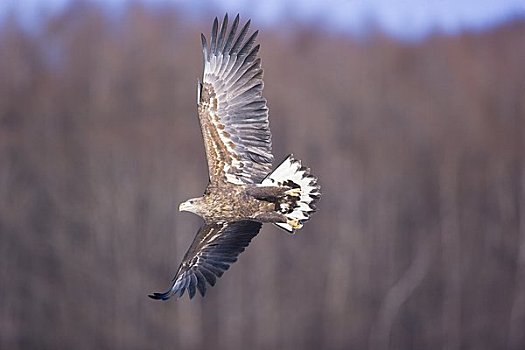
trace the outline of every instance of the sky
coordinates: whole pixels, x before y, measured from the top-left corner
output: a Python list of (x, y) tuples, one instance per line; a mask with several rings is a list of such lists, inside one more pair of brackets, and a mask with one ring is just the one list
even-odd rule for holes
[[(271, 25), (290, 19), (307, 25), (316, 24), (330, 31), (360, 34), (373, 25), (396, 37), (403, 38), (420, 38), (435, 30), (451, 34), (466, 30), (480, 30), (516, 17), (525, 18), (525, 0), (285, 0), (266, 0), (262, 1), (244, 0), (143, 0), (139, 2), (156, 6), (160, 4), (172, 4), (189, 14), (196, 15), (204, 11), (208, 15), (211, 9), (216, 10), (219, 17), (225, 12), (238, 13), (251, 18), (263, 25)], [(28, 24), (37, 19), (41, 13), (52, 13), (59, 10), (73, 0), (0, 0), (0, 18), (14, 11)], [(126, 0), (92, 0), (90, 1), (106, 4), (113, 11), (125, 4)]]

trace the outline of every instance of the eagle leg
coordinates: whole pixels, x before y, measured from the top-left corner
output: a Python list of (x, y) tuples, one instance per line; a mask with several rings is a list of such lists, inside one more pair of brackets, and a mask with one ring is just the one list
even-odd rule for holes
[(271, 186), (251, 185), (246, 188), (246, 194), (259, 200), (274, 201), (279, 198), (283, 197), (289, 189), (288, 187), (275, 186)]
[(280, 213), (276, 212), (265, 212), (257, 214), (254, 218), (254, 219), (260, 222), (267, 223), (285, 223), (288, 221), (286, 216)]

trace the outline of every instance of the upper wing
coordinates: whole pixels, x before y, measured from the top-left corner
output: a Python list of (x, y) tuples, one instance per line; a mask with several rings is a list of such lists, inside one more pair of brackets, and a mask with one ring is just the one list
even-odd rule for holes
[(258, 57), (259, 45), (253, 46), (258, 31), (245, 40), (250, 21), (247, 22), (237, 35), (239, 16), (237, 15), (228, 34), (228, 16), (226, 15), (219, 31), (217, 18), (215, 18), (212, 30), (210, 48), (206, 42), (206, 38), (201, 34), (204, 59), (204, 67), (203, 82), (198, 85), (198, 112), (206, 151), (210, 180), (213, 185), (225, 181), (237, 184), (258, 183), (271, 171), (273, 156), (271, 152), (271, 134), (269, 129), (267, 101), (262, 96), (263, 87), (261, 61)]
[(230, 223), (218, 224), (205, 224), (198, 232), (193, 242), (185, 255), (171, 286), (169, 290), (164, 293), (153, 293), (150, 297), (154, 299), (159, 299), (166, 300), (174, 295), (181, 297), (187, 289), (190, 299), (195, 295), (197, 288), (203, 297), (206, 291), (206, 280), (211, 286), (215, 285), (216, 279), (222, 275), (244, 250), (249, 244), (252, 238), (258, 234), (262, 224), (254, 221), (239, 221)]

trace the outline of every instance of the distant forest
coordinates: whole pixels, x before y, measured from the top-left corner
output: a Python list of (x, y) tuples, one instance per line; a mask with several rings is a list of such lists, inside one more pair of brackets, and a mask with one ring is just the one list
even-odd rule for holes
[(340, 349), (525, 349), (525, 20), (515, 20), (483, 32), (466, 32), (454, 36), (434, 34), (419, 42), (400, 42), (379, 32), (360, 39), (290, 26), (262, 30), (259, 37), (276, 162), (292, 152), (319, 175), (323, 196), (311, 221), (295, 237), (267, 225), (206, 297), (158, 302), (147, 298), (148, 293), (166, 289), (200, 224), (199, 217), (177, 211), (179, 202), (202, 193), (207, 183), (207, 169), (196, 109), (196, 82), (203, 72), (199, 33), (209, 34), (212, 21), (192, 22), (172, 8), (150, 8), (135, 1), (114, 17), (98, 5), (80, 2), (44, 19), (36, 30), (26, 30), (15, 17), (4, 19), (0, 27), (0, 349)]

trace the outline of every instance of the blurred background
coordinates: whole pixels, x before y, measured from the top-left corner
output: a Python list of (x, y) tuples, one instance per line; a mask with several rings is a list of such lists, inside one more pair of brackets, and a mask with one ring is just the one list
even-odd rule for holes
[[(208, 1), (6, 1), (0, 7), (0, 349), (525, 349), (525, 3), (521, 1), (385, 1)], [(196, 84), (202, 69), (199, 33), (209, 34), (213, 17), (226, 13), (252, 19), (253, 27), (263, 29), (259, 35), (276, 162), (292, 151), (318, 174), (323, 191), (318, 213), (295, 237), (268, 225), (205, 298), (153, 302), (146, 294), (166, 289), (201, 222), (195, 215), (176, 212), (179, 202), (202, 193), (207, 183), (207, 171), (196, 109)]]

